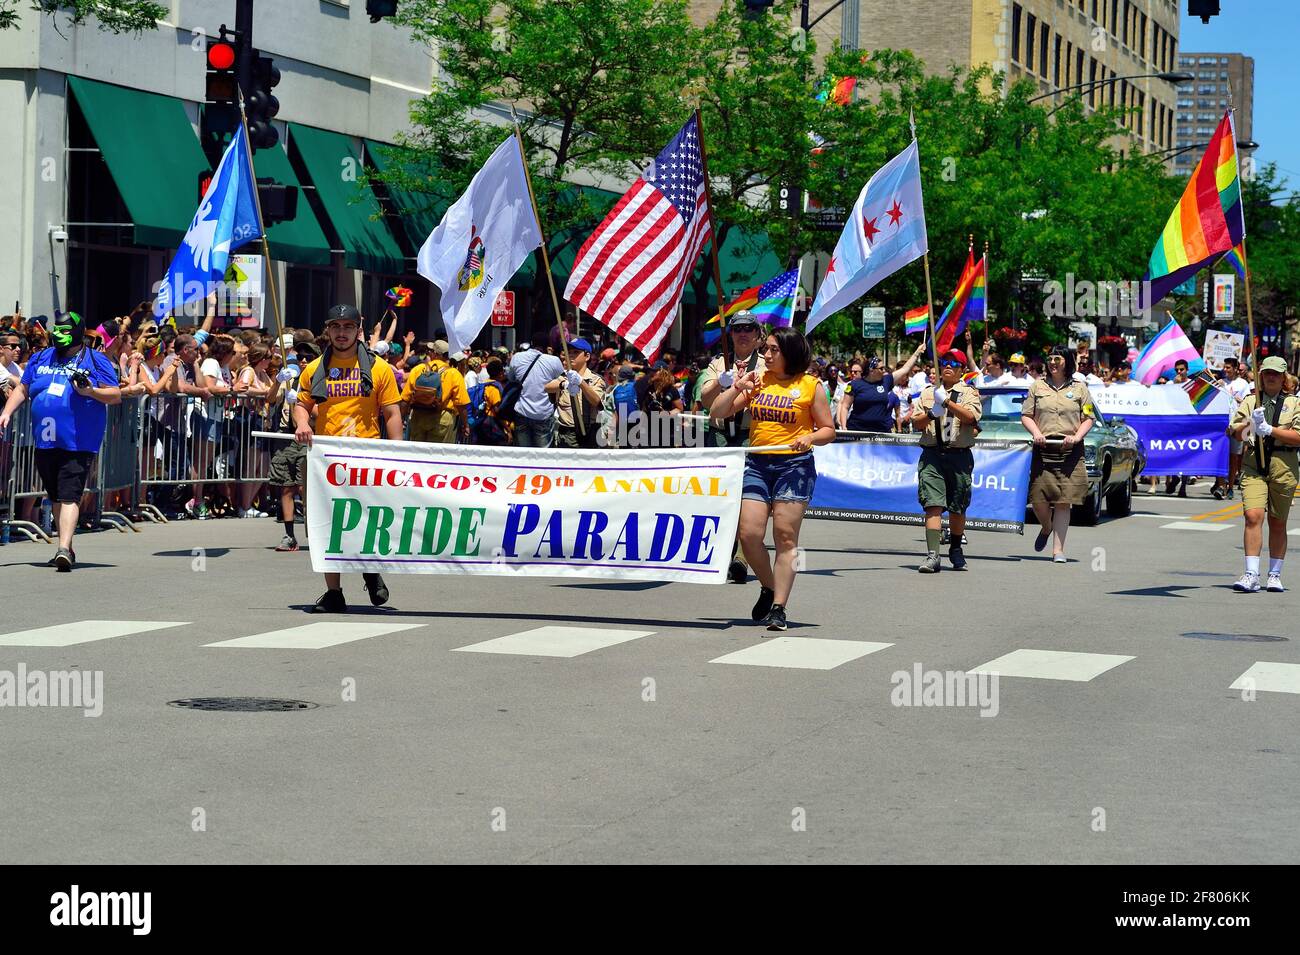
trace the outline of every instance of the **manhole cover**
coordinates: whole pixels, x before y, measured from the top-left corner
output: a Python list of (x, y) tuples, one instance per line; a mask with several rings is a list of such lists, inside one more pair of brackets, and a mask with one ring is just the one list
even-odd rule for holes
[(182, 708), (215, 711), (255, 712), (284, 712), (317, 708), (318, 704), (298, 700), (250, 697), (220, 697), (216, 698), (195, 698), (169, 701), (167, 705)]
[(1241, 634), (1193, 631), (1181, 633), (1181, 636), (1188, 638), (1222, 641), (1255, 642), (1287, 642), (1289, 638), (1273, 635)]

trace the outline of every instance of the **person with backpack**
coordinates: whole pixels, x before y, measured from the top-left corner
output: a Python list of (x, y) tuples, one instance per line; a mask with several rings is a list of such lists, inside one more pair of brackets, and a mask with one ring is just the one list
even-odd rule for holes
[(620, 437), (620, 445), (626, 447), (632, 446), (628, 436), (632, 427), (640, 418), (633, 419), (632, 415), (640, 413), (636, 384), (637, 374), (635, 368), (628, 364), (623, 364), (617, 372), (617, 383), (612, 392), (614, 417), (611, 426), (612, 434)]
[[(602, 408), (605, 389), (604, 379), (588, 366), (593, 347), (584, 338), (575, 338), (568, 342), (571, 369), (580, 376), (581, 382), (578, 394), (572, 396), (567, 388), (561, 390), (558, 403), (557, 418), (556, 446), (570, 448), (597, 448), (597, 435), (599, 428), (598, 416)], [(577, 427), (579, 419), (584, 427)], [(575, 405), (579, 412), (575, 416)]]
[(494, 357), (488, 360), (479, 373), (479, 382), (469, 389), (470, 404), (467, 411), (471, 441), (480, 445), (503, 446), (510, 443), (508, 426), (499, 420), (498, 413), (505, 389), (505, 368), (500, 359)]
[[(403, 412), (409, 411), (409, 440), (415, 442), (438, 443), (456, 443), (458, 435), (466, 438), (469, 433), (467, 410), (471, 400), (462, 374), (448, 363), (448, 343), (444, 340), (433, 341), (428, 357), (408, 374), (401, 396)], [(465, 356), (461, 353), (452, 357), (458, 361)]]
[(558, 393), (566, 387), (573, 393), (580, 387), (580, 379), (575, 371), (566, 371), (560, 357), (544, 353), (525, 343), (512, 359), (507, 372), (508, 387), (499, 413), (514, 425), (514, 446), (549, 448), (553, 443)]

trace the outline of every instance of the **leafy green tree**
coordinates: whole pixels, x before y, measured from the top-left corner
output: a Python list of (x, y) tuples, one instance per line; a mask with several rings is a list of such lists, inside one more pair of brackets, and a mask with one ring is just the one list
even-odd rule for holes
[[(167, 8), (151, 0), (31, 0), (30, 8), (46, 14), (60, 13), (67, 16), (73, 25), (82, 25), (94, 19), (100, 28), (116, 34), (127, 32), (138, 33), (155, 29), (157, 25), (168, 13)], [(18, 6), (22, 0), (0, 0), (0, 31), (18, 26)]]

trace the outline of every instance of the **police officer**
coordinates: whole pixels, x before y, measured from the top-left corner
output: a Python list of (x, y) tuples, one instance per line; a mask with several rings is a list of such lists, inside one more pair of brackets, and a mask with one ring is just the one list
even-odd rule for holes
[[(761, 380), (767, 370), (765, 361), (758, 348), (762, 340), (761, 327), (750, 311), (743, 310), (736, 313), (729, 322), (727, 332), (731, 337), (733, 364), (731, 368), (726, 367), (725, 355), (715, 356), (702, 373), (703, 381), (700, 388), (700, 399), (703, 407), (710, 408), (719, 394), (730, 388), (738, 378), (753, 373)], [(710, 420), (710, 435), (722, 446), (740, 447), (747, 443), (751, 422), (748, 410), (724, 419)], [(737, 539), (733, 549), (733, 558), (729, 567), (728, 578), (731, 583), (746, 584), (748, 577), (748, 571)]]
[(933, 386), (927, 385), (914, 403), (911, 418), (915, 430), (920, 432), (922, 450), (918, 466), (918, 499), (924, 509), (927, 556), (918, 569), (920, 573), (937, 573), (941, 569), (939, 552), (943, 511), (949, 511), (951, 534), (949, 560), (953, 570), (966, 570), (966, 562), (962, 547), (966, 511), (972, 496), (973, 455), (972, 448), (983, 409), (979, 391), (962, 380), (967, 361), (963, 352), (954, 349), (940, 359), (940, 384)]
[(1054, 532), (1056, 539), (1053, 554), (1053, 562), (1065, 564), (1064, 546), (1070, 520), (1071, 506), (1082, 503), (1089, 489), (1084, 454), (1084, 438), (1095, 422), (1096, 415), (1087, 384), (1073, 379), (1073, 353), (1058, 346), (1048, 357), (1046, 374), (1030, 386), (1022, 407), (1022, 424), (1031, 435), (1034, 443), (1029, 501), (1041, 526), (1033, 548), (1041, 553)]
[(1242, 494), (1245, 522), (1243, 549), (1245, 554), (1245, 571), (1233, 588), (1239, 592), (1258, 592), (1260, 588), (1259, 566), (1265, 515), (1268, 523), (1270, 560), (1266, 589), (1271, 592), (1284, 592), (1280, 574), (1287, 547), (1287, 517), (1296, 488), (1298, 471), (1297, 450), (1300, 445), (1300, 398), (1282, 393), (1287, 374), (1286, 362), (1281, 356), (1269, 356), (1260, 365), (1259, 390), (1244, 397), (1235, 410), (1227, 433), (1234, 439), (1247, 442), (1242, 461)]

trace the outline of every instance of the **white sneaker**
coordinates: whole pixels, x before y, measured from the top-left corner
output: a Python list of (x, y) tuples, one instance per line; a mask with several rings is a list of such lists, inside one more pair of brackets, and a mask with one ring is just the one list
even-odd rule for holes
[(1280, 573), (1270, 572), (1267, 577), (1266, 590), (1270, 592), (1285, 592), (1285, 588), (1282, 583)]
[(1238, 592), (1249, 593), (1254, 593), (1260, 591), (1260, 582), (1258, 573), (1246, 572), (1233, 584), (1233, 589)]

